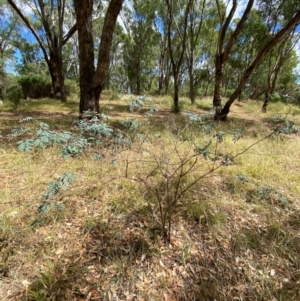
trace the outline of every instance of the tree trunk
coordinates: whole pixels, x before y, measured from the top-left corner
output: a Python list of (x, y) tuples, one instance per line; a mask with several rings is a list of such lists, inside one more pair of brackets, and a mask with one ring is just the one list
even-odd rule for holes
[(221, 111), (218, 120), (226, 120), (232, 104), (235, 100), (240, 92), (243, 88), (247, 82), (250, 76), (258, 65), (268, 52), (270, 50), (281, 40), (299, 23), (300, 19), (300, 11), (298, 11), (290, 21), (279, 31), (263, 49), (259, 52), (254, 60), (246, 70), (238, 86), (234, 92), (230, 97), (226, 103)]
[(268, 70), (267, 83), (265, 90), (265, 99), (262, 108), (262, 112), (265, 113), (267, 112), (267, 108), (270, 98), (271, 91), (271, 87), (272, 69), (272, 53), (270, 53), (269, 62)]
[(194, 81), (194, 63), (193, 65), (194, 57), (192, 52), (189, 61), (189, 94), (191, 102), (193, 105), (195, 102), (195, 91), (194, 86), (195, 88)]
[(141, 95), (141, 81), (140, 60), (138, 60), (138, 62), (136, 64), (136, 93), (137, 95)]
[[(167, 33), (168, 43), (168, 47), (170, 58), (171, 64), (174, 80), (174, 99), (173, 97), (174, 105), (174, 111), (178, 114), (180, 110), (179, 105), (179, 83), (180, 85), (179, 76), (184, 56), (186, 47), (187, 35), (187, 30), (188, 18), (191, 7), (193, 1), (191, 0), (187, 1), (184, 13), (184, 20), (182, 36), (180, 38), (180, 44), (175, 46), (174, 42), (174, 38), (172, 33), (172, 29), (171, 29), (173, 21), (173, 1), (166, 0), (168, 11)], [(175, 48), (176, 47), (178, 52), (175, 59)]]
[(106, 13), (101, 36), (101, 40), (99, 49), (97, 69), (95, 71), (94, 60), (94, 48), (92, 19), (93, 9), (93, 0), (88, 0), (84, 1), (80, 0), (74, 0), (75, 9), (78, 28), (79, 48), (80, 80), (80, 94), (79, 117), (82, 118), (83, 113), (86, 111), (100, 112), (99, 101), (104, 85), (109, 66), (110, 54), (114, 29), (117, 17), (122, 7), (124, 0), (111, 0)]
[(262, 112), (265, 113), (267, 112), (267, 107), (270, 99), (271, 89), (271, 82), (273, 70), (272, 69), (272, 52), (270, 52), (269, 57), (268, 66), (268, 70), (267, 83), (265, 89), (265, 99), (262, 108)]
[(53, 93), (53, 97), (61, 100), (61, 102), (65, 103), (67, 102), (66, 89), (64, 79), (63, 64), (62, 60), (60, 53), (58, 49), (50, 49), (50, 58), (48, 66), (49, 70), (51, 76)]
[(189, 88), (190, 88), (189, 95), (190, 93), (189, 97), (190, 95), (191, 104), (195, 104), (195, 94), (194, 83), (193, 85), (194, 79), (192, 74), (190, 77), (190, 81)]
[[(110, 59), (110, 52), (112, 44), (114, 30), (117, 19), (122, 7), (124, 0), (111, 0), (106, 13), (100, 40), (101, 40), (98, 54), (97, 67), (94, 78), (94, 84), (95, 94), (97, 98), (98, 106), (99, 108), (99, 101), (109, 67)], [(75, 1), (81, 1), (77, 0)]]
[(213, 105), (215, 109), (215, 119), (217, 120), (219, 117), (221, 110), (221, 93), (222, 89), (223, 69), (223, 56), (221, 55), (216, 55), (216, 61), (215, 65), (216, 69), (215, 74), (215, 83), (213, 101)]
[(265, 93), (265, 98), (262, 108), (262, 112), (265, 113), (267, 112), (267, 107), (269, 102), (270, 96), (270, 91), (268, 88)]
[(231, 51), (240, 33), (241, 32), (254, 4), (254, 0), (248, 0), (248, 2), (244, 12), (241, 18), (238, 22), (233, 32), (230, 36), (228, 41), (225, 44), (225, 37), (231, 22), (233, 18), (238, 4), (237, 0), (232, 0), (232, 6), (226, 19), (224, 20), (222, 15), (220, 6), (219, 1), (216, 1), (217, 7), (218, 12), (220, 20), (220, 28), (217, 46), (216, 58), (215, 63), (216, 67), (215, 82), (215, 89), (213, 101), (213, 105), (215, 108), (215, 120), (222, 119), (221, 112), (221, 97), (223, 74), (223, 70), (225, 65), (228, 60)]
[(79, 56), (79, 61), (80, 69), (79, 73), (80, 91), (79, 118), (82, 118), (82, 114), (87, 111), (91, 111), (99, 113), (99, 99), (96, 94), (93, 84), (93, 80), (95, 75), (94, 58), (94, 44), (92, 31), (93, 31), (92, 21), (93, 5), (93, 0), (80, 1), (82, 0), (74, 0), (75, 9), (78, 27)]
[(165, 91), (166, 96), (169, 92), (170, 78), (170, 68), (171, 68), (170, 64), (168, 64), (165, 77), (164, 76), (165, 90)]
[(164, 78), (164, 53), (160, 55), (159, 69), (158, 84), (158, 94), (161, 95), (162, 93)]
[(52, 86), (51, 97), (58, 99), (60, 99), (61, 95), (60, 94), (60, 84), (58, 75), (55, 69), (51, 67), (49, 67), (49, 70), (51, 78)]
[(178, 74), (174, 73), (174, 89), (173, 106), (174, 106), (173, 108), (175, 113), (179, 113), (180, 112), (179, 101), (179, 78)]
[(164, 77), (163, 79), (163, 75), (162, 73), (159, 77), (158, 84), (158, 94), (161, 95), (162, 95), (163, 83)]
[[(37, 1), (35, 2), (38, 14), (43, 27), (47, 42), (47, 46), (45, 46), (43, 39), (39, 35), (30, 22), (25, 16), (22, 11), (13, 0), (8, 0), (8, 2), (20, 17), (34, 36), (36, 39), (43, 53), (44, 58), (48, 66), (52, 81), (53, 95), (56, 98), (60, 98), (62, 102), (66, 102), (67, 99), (66, 94), (66, 90), (64, 80), (64, 76), (62, 56), (62, 48), (77, 30), (77, 24), (74, 24), (69, 31), (65, 34), (64, 21), (64, 7), (65, 9), (64, 1), (57, 1), (56, 5), (57, 5), (58, 28), (52, 26), (49, 22), (50, 19), (48, 14), (49, 12), (46, 13), (45, 4), (43, 1)], [(51, 11), (53, 8), (53, 2), (52, 4)]]
[(242, 91), (241, 91), (238, 96), (238, 100), (240, 103), (242, 99), (241, 95), (242, 97)]

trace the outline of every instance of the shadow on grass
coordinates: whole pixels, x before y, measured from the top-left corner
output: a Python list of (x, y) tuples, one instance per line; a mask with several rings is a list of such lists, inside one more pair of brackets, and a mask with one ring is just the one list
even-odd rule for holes
[(126, 113), (130, 112), (129, 109), (129, 105), (127, 104), (114, 103), (108, 104), (107, 103), (103, 104), (102, 105), (100, 101), (100, 110), (101, 112), (105, 111), (106, 114), (108, 114), (112, 113), (114, 115), (116, 113)]
[(197, 103), (196, 108), (206, 112), (210, 112), (212, 109), (211, 105), (199, 104), (198, 105)]
[[(198, 226), (194, 227), (190, 224), (187, 228), (189, 228), (195, 240), (201, 242), (198, 246), (198, 255), (191, 256), (187, 264), (191, 266), (190, 270), (183, 289), (179, 292), (175, 290), (174, 295), (177, 299), (182, 301), (191, 300), (225, 300), (227, 301), (236, 299), (251, 300), (268, 300), (274, 298), (287, 301), (300, 300), (299, 273), (299, 266), (300, 262), (297, 255), (300, 251), (299, 243), (299, 239), (292, 244), (293, 237), (289, 235), (282, 241), (274, 243), (274, 237), (272, 237), (272, 227), (265, 232), (261, 231), (260, 227), (246, 227), (232, 233), (232, 237), (229, 244), (225, 241), (207, 239), (211, 236), (204, 229)], [(255, 284), (259, 272), (264, 276), (259, 285)], [(269, 278), (269, 275), (271, 269), (275, 269), (275, 275)], [(279, 289), (277, 283), (280, 283), (283, 278), (282, 287)], [(275, 257), (268, 257), (270, 253)], [(294, 261), (290, 259), (294, 257)]]
[[(36, 276), (36, 279), (32, 283), (27, 289), (26, 295), (21, 300), (21, 301), (58, 300), (67, 300), (69, 294), (72, 289), (72, 285), (80, 276), (82, 272), (77, 265), (73, 264), (69, 264), (48, 262), (45, 265)], [(79, 290), (75, 294), (77, 297), (82, 295)]]
[(46, 123), (53, 129), (58, 130), (64, 128), (70, 128), (78, 118), (76, 115), (56, 112), (51, 112), (33, 111), (25, 110), (23, 111), (1, 112), (0, 115), (1, 122), (0, 123), (0, 130), (4, 138), (10, 133), (13, 128), (17, 128), (23, 126), (18, 121), (27, 117), (31, 117), (35, 119)]

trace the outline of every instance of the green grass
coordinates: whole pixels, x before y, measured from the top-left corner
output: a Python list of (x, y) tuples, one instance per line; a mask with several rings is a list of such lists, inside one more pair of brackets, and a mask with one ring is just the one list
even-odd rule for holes
[[(129, 104), (135, 97), (124, 96), (120, 99), (106, 90), (100, 103), (103, 112), (111, 116), (109, 122), (113, 129), (131, 137), (133, 142), (129, 147), (106, 143), (97, 147), (92, 147), (78, 157), (62, 159), (58, 146), (26, 153), (17, 151), (17, 141), (22, 138), (8, 138), (7, 135), (13, 127), (20, 126), (18, 119), (30, 116), (48, 123), (51, 130), (79, 132), (72, 124), (77, 120), (78, 100), (71, 100), (66, 104), (47, 99), (31, 100), (14, 111), (12, 105), (6, 102), (1, 108), (0, 130), (3, 136), (0, 141), (0, 295), (3, 300), (138, 300), (231, 300), (239, 298), (246, 300), (300, 300), (300, 259), (299, 223), (300, 203), (300, 162), (299, 158), (300, 140), (299, 134), (277, 134), (254, 144), (269, 134), (276, 125), (271, 117), (276, 114), (286, 114), (296, 125), (300, 125), (299, 108), (280, 103), (270, 104), (267, 114), (260, 113), (262, 103), (253, 101), (234, 104), (227, 123), (216, 123), (212, 132), (208, 135), (199, 124), (190, 124), (183, 114), (177, 115), (171, 112), (172, 99), (168, 96), (154, 97), (153, 102), (137, 112), (129, 112)], [(66, 190), (62, 190), (49, 202), (64, 204), (64, 211), (53, 207), (44, 214), (38, 212), (42, 195), (46, 193), (48, 185), (68, 171), (76, 175), (76, 179)], [(196, 105), (191, 105), (187, 98), (180, 98), (184, 113), (209, 114), (211, 99), (196, 99)], [(164, 240), (160, 216), (159, 199), (163, 210), (171, 210), (170, 242)], [(205, 160), (202, 155), (193, 156), (195, 147), (202, 147), (211, 139), (210, 157), (215, 160)], [(138, 120), (140, 127), (136, 130), (128, 130), (122, 122), (130, 119)], [(235, 163), (222, 164), (226, 155), (236, 155), (249, 147), (248, 151), (235, 158)], [(175, 203), (176, 188), (182, 189), (199, 179)], [(242, 138), (234, 143), (232, 133), (236, 129), (242, 129)], [(220, 131), (225, 132), (225, 141), (217, 144), (215, 136)], [(155, 104), (160, 109), (156, 114), (147, 115), (150, 106)], [(180, 167), (188, 173), (180, 178)], [(104, 155), (95, 160), (95, 153)], [(208, 122), (213, 122), (211, 114)]]

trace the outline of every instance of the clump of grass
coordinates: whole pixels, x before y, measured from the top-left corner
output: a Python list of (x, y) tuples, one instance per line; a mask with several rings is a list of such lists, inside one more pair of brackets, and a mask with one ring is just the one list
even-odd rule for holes
[(71, 265), (66, 265), (61, 262), (54, 263), (48, 260), (43, 267), (41, 267), (32, 283), (28, 286), (27, 297), (30, 300), (35, 301), (60, 300), (66, 298), (66, 290), (70, 287), (70, 283), (74, 280), (78, 273), (75, 267)]
[(210, 226), (221, 225), (225, 223), (227, 219), (225, 214), (221, 212), (215, 212), (215, 211), (209, 201), (204, 201), (198, 200), (200, 201), (195, 201), (191, 203), (187, 206), (187, 212), (192, 218), (197, 223)]

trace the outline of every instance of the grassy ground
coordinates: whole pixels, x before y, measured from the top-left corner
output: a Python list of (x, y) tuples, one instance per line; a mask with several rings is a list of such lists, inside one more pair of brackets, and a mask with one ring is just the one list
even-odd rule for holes
[[(52, 100), (34, 100), (21, 104), (16, 112), (7, 102), (0, 109), (0, 128), (2, 135), (0, 142), (0, 300), (134, 300), (250, 300), (291, 301), (300, 300), (300, 163), (299, 156), (300, 142), (299, 133), (269, 135), (278, 125), (273, 117), (278, 113), (300, 126), (299, 107), (271, 103), (267, 115), (260, 112), (261, 103), (253, 102), (234, 104), (227, 123), (214, 123), (209, 116), (206, 121), (191, 124), (184, 113), (210, 114), (211, 99), (197, 100), (197, 105), (190, 105), (188, 99), (181, 99), (182, 113), (177, 116), (170, 111), (172, 101), (170, 97), (155, 98), (152, 103), (134, 112), (129, 112), (129, 104), (135, 98), (127, 96), (117, 100), (106, 94), (100, 105), (104, 113), (111, 116), (108, 122), (114, 130), (133, 141), (131, 145), (110, 144), (106, 139), (102, 145), (88, 149), (79, 156), (63, 159), (58, 145), (44, 150), (36, 149), (29, 153), (18, 151), (16, 142), (22, 138), (7, 137), (12, 128), (20, 126), (19, 119), (30, 116), (50, 124), (50, 130), (79, 132), (76, 126), (78, 104), (76, 100), (63, 105)], [(49, 184), (59, 180), (68, 171), (76, 177), (66, 190), (60, 189), (54, 199), (50, 198), (51, 209), (43, 214), (38, 211)], [(242, 138), (235, 142), (231, 135), (241, 129)], [(136, 126), (135, 130), (127, 129), (123, 122), (128, 120)], [(164, 228), (160, 209), (166, 213), (166, 224)], [(155, 105), (159, 111), (149, 115), (149, 109)], [(203, 157), (204, 150), (212, 150), (207, 160)], [(217, 138), (221, 138), (226, 134), (223, 142), (218, 143)], [(200, 154), (195, 156), (195, 149), (200, 149)], [(211, 140), (210, 148), (203, 147)]]

